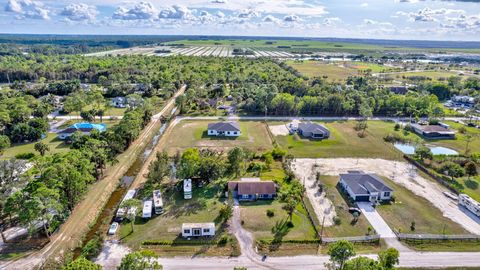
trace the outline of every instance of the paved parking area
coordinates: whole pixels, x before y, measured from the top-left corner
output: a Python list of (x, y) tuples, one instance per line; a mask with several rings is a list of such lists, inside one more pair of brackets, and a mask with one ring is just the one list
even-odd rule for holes
[(396, 238), (395, 234), (384, 220), (376, 210), (371, 204), (372, 203), (364, 202), (360, 202), (358, 203), (357, 204), (361, 211), (365, 216), (375, 230), (377, 234), (379, 234), (381, 238)]

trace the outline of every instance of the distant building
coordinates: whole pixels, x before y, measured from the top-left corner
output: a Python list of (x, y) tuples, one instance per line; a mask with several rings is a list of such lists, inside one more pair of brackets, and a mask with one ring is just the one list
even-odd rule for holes
[(447, 139), (451, 139), (455, 138), (455, 131), (450, 130), (449, 126), (441, 123), (437, 125), (429, 125), (413, 124), (411, 125), (415, 132), (418, 134), (427, 138), (435, 139), (439, 139), (443, 138)]
[(127, 98), (125, 97), (114, 97), (116, 98), (112, 98), (110, 103), (112, 104), (110, 105), (116, 108), (126, 108), (127, 106)]
[(405, 95), (408, 91), (408, 87), (406, 86), (391, 86), (390, 85), (389, 90), (392, 92), (396, 94), (403, 95)]
[(304, 137), (308, 138), (317, 139), (325, 139), (329, 138), (330, 134), (329, 130), (325, 127), (324, 126), (317, 123), (310, 122), (306, 122), (304, 123), (299, 123), (298, 126), (298, 133)]
[(272, 181), (260, 181), (260, 179), (246, 179), (242, 181), (234, 181), (228, 182), (228, 190), (233, 193), (231, 194), (236, 198), (241, 201), (252, 201), (260, 199), (274, 199), (276, 195), (276, 184)]
[(58, 132), (58, 138), (64, 140), (68, 138), (74, 133), (78, 131), (85, 135), (89, 135), (93, 130), (99, 130), (97, 131), (102, 132), (106, 131), (106, 124), (94, 124), (86, 122), (82, 122), (84, 123), (76, 123), (63, 130)]
[(211, 222), (213, 223), (183, 223), (182, 226), (182, 237), (195, 237), (210, 236), (214, 236), (215, 234), (215, 223)]
[(475, 103), (475, 99), (474, 97), (466, 96), (453, 96), (451, 99), (451, 104), (452, 102), (454, 106), (461, 107), (473, 107)]
[(340, 174), (340, 185), (353, 201), (358, 202), (371, 202), (386, 201), (390, 201), (392, 197), (393, 191), (389, 186), (385, 184), (381, 178), (374, 174), (367, 174), (361, 171), (350, 171), (346, 174)]
[(184, 195), (184, 199), (192, 199), (192, 180), (190, 179), (187, 179), (183, 180), (183, 187)]
[(233, 137), (237, 137), (241, 135), (241, 131), (238, 122), (219, 122), (215, 123), (209, 123), (208, 125), (208, 129), (207, 134), (210, 136), (222, 136)]

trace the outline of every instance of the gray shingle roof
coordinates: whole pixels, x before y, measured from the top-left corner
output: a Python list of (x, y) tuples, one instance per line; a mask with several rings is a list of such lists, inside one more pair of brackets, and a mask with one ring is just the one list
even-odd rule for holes
[(344, 183), (349, 186), (353, 193), (358, 195), (365, 194), (369, 194), (374, 192), (378, 192), (393, 191), (393, 190), (381, 180), (380, 177), (374, 174), (367, 174), (362, 172), (356, 171), (352, 171), (346, 174), (340, 174), (341, 179), (343, 179)]
[(216, 123), (209, 123), (208, 126), (208, 130), (224, 131), (240, 131), (240, 128), (238, 123), (236, 122), (218, 122)]
[(324, 126), (317, 123), (309, 122), (303, 122), (298, 125), (298, 129), (302, 131), (303, 132), (309, 132), (317, 134), (321, 133), (328, 134), (329, 132), (329, 130), (325, 127)]
[(232, 181), (228, 183), (228, 189), (231, 191), (237, 191), (239, 195), (260, 194), (276, 194), (276, 187), (274, 182), (272, 181), (255, 181), (251, 182), (245, 181)]

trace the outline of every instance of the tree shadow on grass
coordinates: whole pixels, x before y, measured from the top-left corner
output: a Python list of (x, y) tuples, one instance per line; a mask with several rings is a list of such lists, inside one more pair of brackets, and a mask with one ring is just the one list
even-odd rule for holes
[(272, 229), (272, 233), (274, 234), (274, 238), (270, 244), (269, 247), (269, 251), (276, 251), (281, 246), (283, 238), (287, 235), (291, 228), (290, 223), (288, 219), (283, 219), (278, 221), (277, 221), (275, 225)]
[(216, 136), (208, 135), (208, 131), (206, 130), (205, 129), (202, 133), (201, 138), (203, 139), (216, 140), (220, 141), (225, 140), (234, 141), (238, 139), (238, 137), (222, 136)]

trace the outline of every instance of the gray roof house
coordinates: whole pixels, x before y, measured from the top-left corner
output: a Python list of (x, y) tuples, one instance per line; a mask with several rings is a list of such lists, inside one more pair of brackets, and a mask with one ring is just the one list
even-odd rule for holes
[(207, 134), (210, 136), (222, 136), (237, 137), (241, 135), (241, 131), (238, 122), (218, 122), (216, 123), (209, 123), (208, 125), (208, 129)]
[(345, 174), (340, 174), (340, 180), (339, 182), (341, 187), (349, 196), (353, 201), (358, 202), (375, 202), (390, 201), (393, 193), (393, 189), (386, 185), (380, 177), (374, 174), (368, 174), (361, 171), (349, 171)]
[(233, 195), (236, 198), (240, 201), (252, 201), (260, 199), (273, 199), (276, 195), (276, 184), (272, 181), (262, 181), (253, 179), (251, 180), (247, 179), (242, 181), (232, 181), (228, 182), (228, 189)]
[(330, 131), (325, 127), (324, 126), (317, 123), (309, 122), (303, 122), (298, 124), (298, 133), (304, 137), (316, 139), (325, 139), (329, 138), (330, 134)]
[(451, 130), (448, 125), (441, 123), (437, 124), (439, 125), (427, 125), (413, 124), (411, 125), (415, 132), (418, 134), (427, 138), (436, 139), (440, 139), (444, 138), (447, 139), (451, 139), (455, 138), (455, 131)]

